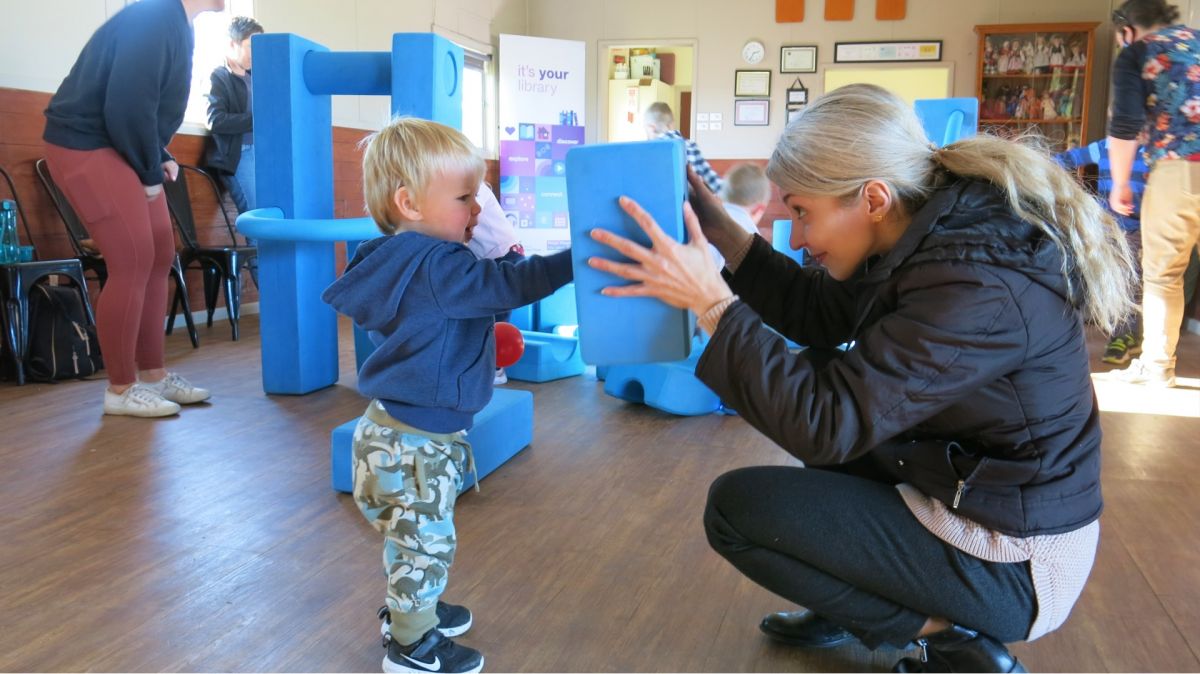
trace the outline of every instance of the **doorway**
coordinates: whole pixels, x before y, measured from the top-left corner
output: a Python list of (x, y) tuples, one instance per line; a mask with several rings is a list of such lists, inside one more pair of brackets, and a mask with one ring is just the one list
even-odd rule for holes
[(599, 127), (598, 138), (600, 142), (615, 142), (645, 140), (642, 114), (652, 103), (663, 102), (669, 104), (676, 119), (675, 128), (689, 139), (693, 125), (693, 92), (696, 58), (696, 40), (646, 40), (601, 41), (599, 45), (598, 72)]

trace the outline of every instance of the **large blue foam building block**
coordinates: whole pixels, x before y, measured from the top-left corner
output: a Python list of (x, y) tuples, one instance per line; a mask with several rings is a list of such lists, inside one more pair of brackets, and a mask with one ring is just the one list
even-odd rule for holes
[(805, 249), (796, 250), (792, 248), (790, 243), (793, 221), (789, 219), (780, 219), (773, 221), (772, 246), (775, 250), (788, 256), (794, 260), (798, 265), (804, 265), (805, 261)]
[(525, 343), (524, 353), (518, 362), (506, 368), (507, 376), (512, 379), (540, 383), (583, 374), (586, 366), (581, 354), (580, 342), (578, 338), (531, 331), (522, 331)]
[(677, 361), (688, 358), (695, 320), (688, 311), (673, 308), (653, 298), (617, 298), (600, 295), (601, 288), (628, 283), (613, 275), (593, 269), (586, 261), (593, 256), (616, 260), (626, 259), (614, 250), (591, 239), (590, 231), (601, 227), (649, 247), (649, 236), (618, 206), (618, 197), (625, 195), (636, 201), (652, 216), (669, 237), (684, 241), (683, 203), (686, 198), (684, 148), (679, 141), (661, 140), (631, 143), (617, 143), (576, 147), (567, 154), (567, 180), (573, 265), (583, 360), (594, 365)]
[(942, 147), (977, 134), (979, 121), (979, 100), (974, 98), (917, 99), (914, 104), (915, 110), (930, 141)]
[[(491, 473), (531, 443), (533, 436), (533, 393), (526, 391), (507, 389), (495, 389), (492, 400), (475, 416), (473, 428), (468, 432), (468, 440), (472, 445), (477, 472), (480, 479)], [(333, 490), (350, 494), (353, 489), (352, 447), (354, 430), (359, 420), (356, 418), (337, 427), (332, 431), (331, 456)], [(474, 485), (474, 476), (468, 473), (464, 477), (463, 491)]]
[(606, 374), (604, 390), (607, 394), (632, 402), (641, 403), (672, 414), (684, 416), (695, 416), (708, 414), (718, 411), (721, 406), (721, 399), (697, 378), (694, 373), (699, 354), (686, 360), (674, 362), (610, 366)]
[(577, 326), (579, 322), (577, 311), (577, 304), (575, 287), (574, 283), (569, 283), (560, 288), (550, 295), (537, 303), (536, 330), (540, 332), (553, 333), (558, 326)]
[(260, 34), (252, 37), (255, 65), (253, 107), (256, 141), (256, 201), (275, 217), (293, 221), (286, 227), (264, 227), (257, 233), (243, 227), (243, 214), (237, 225), (258, 244), (263, 387), (267, 393), (304, 394), (336, 383), (338, 376), (336, 315), (320, 298), (320, 293), (334, 280), (334, 242), (365, 238), (332, 225), (320, 236), (304, 231), (304, 221), (330, 222), (334, 213), (331, 96), (347, 94), (391, 95), (391, 112), (425, 117), (456, 127), (461, 126), (461, 91), (462, 49), (434, 34), (398, 34), (393, 37), (392, 52), (331, 52), (323, 46), (291, 34)]

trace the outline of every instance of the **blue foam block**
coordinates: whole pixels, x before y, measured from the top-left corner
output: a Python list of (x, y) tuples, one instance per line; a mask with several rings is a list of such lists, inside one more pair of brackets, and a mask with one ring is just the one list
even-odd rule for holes
[(525, 349), (521, 359), (506, 369), (507, 376), (512, 379), (540, 383), (583, 374), (586, 366), (582, 358), (579, 339), (540, 332), (522, 331), (525, 342)]
[(688, 311), (673, 308), (653, 298), (616, 298), (600, 295), (601, 288), (627, 283), (617, 277), (591, 268), (586, 261), (593, 256), (616, 260), (626, 260), (613, 249), (595, 242), (590, 235), (592, 229), (603, 228), (649, 246), (649, 238), (619, 206), (616, 199), (624, 194), (637, 202), (652, 216), (669, 237), (684, 241), (683, 203), (686, 198), (684, 148), (679, 141), (660, 140), (631, 143), (617, 143), (577, 147), (567, 154), (567, 179), (574, 274), (583, 361), (600, 365), (675, 361), (688, 358), (695, 320)]
[(552, 333), (556, 327), (578, 325), (577, 305), (574, 283), (569, 283), (560, 288), (551, 295), (538, 302), (538, 310), (536, 320), (536, 330), (540, 332)]
[(979, 100), (975, 98), (917, 99), (913, 105), (929, 139), (941, 148), (964, 138), (976, 135), (979, 121)]
[(775, 251), (783, 253), (793, 259), (797, 264), (804, 265), (805, 261), (805, 253), (804, 249), (796, 250), (792, 248), (790, 243), (793, 221), (789, 219), (782, 219), (773, 221), (773, 228), (772, 245)]
[(687, 416), (705, 415), (715, 412), (721, 407), (721, 399), (699, 380), (694, 374), (697, 358), (692, 358), (684, 361), (630, 365), (615, 365), (610, 367), (606, 374), (604, 390), (607, 394), (632, 402), (641, 403), (672, 414)]
[[(478, 474), (480, 479), (488, 475), (532, 442), (533, 434), (533, 393), (526, 391), (507, 389), (496, 389), (489, 404), (475, 416), (473, 428), (468, 432), (468, 439), (472, 446)], [(331, 450), (332, 488), (337, 491), (350, 494), (353, 490), (352, 457), (353, 432), (358, 422), (357, 418), (335, 428), (332, 434)], [(474, 484), (473, 476), (468, 473), (464, 477), (463, 491)]]
[(532, 330), (534, 326), (535, 305), (531, 304), (516, 309), (512, 311), (507, 322), (522, 330)]

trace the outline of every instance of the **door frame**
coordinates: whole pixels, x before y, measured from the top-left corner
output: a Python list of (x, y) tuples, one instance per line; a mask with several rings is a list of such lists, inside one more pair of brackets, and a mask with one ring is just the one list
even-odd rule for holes
[[(692, 38), (648, 38), (646, 39), (618, 39), (598, 40), (597, 45), (596, 73), (598, 106), (596, 112), (599, 119), (596, 138), (598, 143), (608, 142), (609, 69), (608, 54), (612, 48), (645, 46), (682, 47), (690, 47), (692, 51), (692, 110), (688, 126), (694, 130), (695, 126), (696, 95), (699, 69), (699, 40)], [(679, 110), (673, 112), (679, 115)]]

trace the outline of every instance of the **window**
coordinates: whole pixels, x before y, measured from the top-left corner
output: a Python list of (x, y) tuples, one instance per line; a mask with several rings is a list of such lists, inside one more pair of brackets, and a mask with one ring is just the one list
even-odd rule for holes
[(494, 89), (489, 73), (490, 59), (467, 50), (464, 57), (464, 69), (462, 99), (463, 110), (462, 129), (469, 140), (482, 150), (485, 156), (495, 156), (495, 118)]
[(229, 42), (228, 30), (230, 19), (235, 16), (253, 16), (253, 0), (228, 0), (224, 12), (205, 12), (197, 16), (193, 24), (195, 39), (191, 84), (188, 103), (183, 122), (205, 127), (207, 120), (207, 96), (210, 86), (210, 78), (212, 71), (223, 63)]

